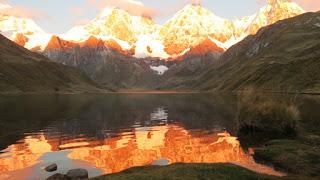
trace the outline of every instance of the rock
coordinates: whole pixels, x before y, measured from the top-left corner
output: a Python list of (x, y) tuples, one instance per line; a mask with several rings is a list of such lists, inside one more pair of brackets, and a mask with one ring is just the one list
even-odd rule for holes
[(75, 180), (88, 179), (88, 174), (87, 170), (83, 169), (71, 169), (73, 170), (69, 170), (66, 175), (67, 178), (71, 180)]
[(46, 180), (68, 180), (63, 174), (57, 173), (47, 178)]
[(52, 172), (57, 170), (57, 164), (53, 163), (45, 167), (45, 170), (48, 172)]

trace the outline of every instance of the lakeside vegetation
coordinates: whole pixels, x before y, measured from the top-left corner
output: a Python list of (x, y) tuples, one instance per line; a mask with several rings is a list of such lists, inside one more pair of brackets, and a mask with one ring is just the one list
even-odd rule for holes
[(253, 135), (256, 139), (265, 138), (272, 139), (286, 137), (294, 138), (297, 134), (298, 124), (301, 119), (300, 115), (299, 110), (293, 99), (287, 100), (277, 98), (275, 94), (269, 94), (263, 93), (259, 91), (255, 91), (254, 88), (249, 88), (244, 91), (238, 93), (238, 110), (236, 119), (237, 125), (237, 130), (240, 136)]
[[(277, 170), (283, 171), (289, 173), (287, 178), (300, 179), (315, 179), (319, 178), (320, 166), (320, 136), (313, 130), (320, 128), (319, 123), (314, 123), (316, 117), (315, 117), (310, 114), (301, 114), (299, 110), (305, 106), (305, 104), (298, 104), (295, 99), (284, 100), (276, 96), (266, 96), (265, 94), (254, 91), (250, 90), (239, 94), (239, 104), (238, 106), (239, 110), (237, 118), (238, 128), (238, 134), (241, 142), (245, 142), (245, 146), (252, 146), (256, 147), (254, 157), (257, 162), (272, 164)], [(314, 108), (320, 105), (314, 104)], [(310, 124), (313, 124), (313, 129), (311, 128)], [(315, 101), (318, 99), (314, 99), (311, 101)]]

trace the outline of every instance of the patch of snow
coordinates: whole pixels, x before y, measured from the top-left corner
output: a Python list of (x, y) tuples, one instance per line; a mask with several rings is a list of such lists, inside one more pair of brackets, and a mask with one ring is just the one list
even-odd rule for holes
[(4, 31), (0, 30), (0, 34), (1, 34), (9, 39), (12, 37), (15, 32), (13, 31)]
[(163, 65), (159, 65), (161, 66), (150, 66), (150, 68), (158, 73), (158, 75), (163, 75), (169, 68)]
[(244, 33), (238, 37), (233, 37), (229, 39), (225, 42), (222, 44), (225, 46), (223, 46), (226, 50), (230, 48), (232, 46), (236, 44), (246, 38), (248, 34)]
[(209, 36), (208, 35), (209, 40), (210, 40), (214, 43), (219, 47), (223, 49), (224, 50), (228, 49), (226, 48), (224, 43), (222, 43), (219, 41)]
[(124, 41), (112, 36), (99, 36), (97, 37), (103, 40), (113, 40), (117, 42), (120, 46), (122, 49), (123, 50), (130, 50), (132, 47), (128, 42)]
[(43, 51), (47, 45), (50, 40), (51, 36), (50, 34), (44, 33), (38, 33), (40, 34), (26, 35), (27, 36), (29, 40), (25, 45), (24, 47), (28, 49), (31, 49), (36, 47), (40, 47), (40, 50)]
[(320, 23), (316, 23), (315, 26), (320, 27)]
[(60, 37), (65, 40), (71, 41), (75, 41), (80, 42), (84, 41), (88, 39), (90, 35), (89, 34), (84, 28), (83, 26), (76, 26), (74, 27), (67, 32), (68, 33), (57, 35)]
[(100, 15), (99, 14), (98, 18), (101, 19), (108, 17), (112, 12), (112, 9), (107, 7), (105, 8), (104, 8)]
[(130, 46), (128, 42), (121, 40), (110, 35), (95, 35), (91, 34), (86, 30), (84, 26), (76, 26), (74, 27), (66, 33), (65, 34), (61, 34), (58, 36), (65, 40), (81, 43), (82, 42), (84, 42), (90, 38), (90, 36), (93, 36), (104, 41), (113, 40), (117, 42), (123, 50), (129, 50), (133, 47), (131, 46)]
[[(164, 50), (165, 47), (164, 46), (161, 41), (157, 40), (153, 34), (147, 34), (145, 35), (139, 35), (137, 38), (138, 40), (135, 45), (135, 57), (139, 58), (150, 57), (157, 57), (165, 59), (170, 57)], [(150, 48), (150, 51), (148, 51), (148, 48)]]

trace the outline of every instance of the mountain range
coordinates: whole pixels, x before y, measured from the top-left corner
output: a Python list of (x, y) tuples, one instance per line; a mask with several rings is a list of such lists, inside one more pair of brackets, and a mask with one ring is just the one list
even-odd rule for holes
[(118, 50), (119, 52), (139, 58), (151, 57), (169, 60), (181, 59), (180, 57), (195, 47), (200, 46), (208, 40), (217, 46), (210, 49), (219, 51), (227, 49), (247, 36), (251, 34), (255, 34), (261, 27), (272, 24), (277, 21), (304, 13), (304, 10), (294, 3), (286, 0), (268, 0), (268, 4), (253, 15), (233, 21), (219, 17), (208, 10), (198, 5), (188, 5), (179, 11), (170, 19), (162, 25), (158, 25), (150, 17), (136, 16), (132, 15), (126, 11), (118, 8), (106, 8), (95, 18), (88, 23), (84, 25), (74, 27), (64, 34), (54, 35), (44, 32), (32, 19), (8, 16), (4, 15), (0, 16), (0, 30), (12, 40), (25, 47), (31, 50), (44, 51), (45, 49), (56, 48), (51, 46), (50, 40), (55, 36), (62, 40), (76, 44), (81, 44), (87, 41), (92, 36), (105, 42), (107, 46)]
[(211, 91), (237, 91), (252, 87), (268, 91), (285, 92), (316, 93), (320, 91), (319, 79), (320, 75), (317, 71), (320, 67), (318, 62), (320, 46), (319, 37), (320, 20), (319, 13), (307, 13), (295, 3), (285, 0), (268, 0), (268, 4), (253, 15), (232, 21), (218, 17), (208, 10), (198, 5), (188, 5), (179, 11), (163, 25), (157, 25), (150, 17), (134, 16), (125, 11), (118, 8), (104, 9), (100, 15), (85, 25), (74, 27), (64, 34), (52, 35), (45, 32), (30, 19), (0, 15), (0, 31), (18, 44), (46, 57), (64, 67), (74, 67), (82, 71), (101, 88), (124, 89), (169, 89)]

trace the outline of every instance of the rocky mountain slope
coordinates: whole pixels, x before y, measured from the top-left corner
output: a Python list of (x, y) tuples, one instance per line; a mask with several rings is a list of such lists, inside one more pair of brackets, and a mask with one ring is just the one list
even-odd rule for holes
[(202, 56), (197, 55), (193, 55), (191, 54), (183, 58), (183, 60), (178, 63), (176, 63), (169, 68), (159, 79), (160, 79), (154, 88), (165, 89), (176, 89), (191, 90), (191, 88), (190, 88), (198, 76), (202, 75), (207, 69), (215, 64), (219, 59), (221, 55), (221, 53), (210, 53), (209, 51), (209, 53), (201, 55)]
[(100, 92), (96, 84), (83, 73), (74, 68), (52, 62), (44, 56), (30, 51), (17, 45), (13, 42), (1, 35), (0, 36), (0, 93), (68, 93), (91, 92)]
[[(190, 88), (199, 90), (232, 91), (244, 90), (249, 87), (253, 87), (261, 90), (281, 92), (320, 93), (320, 40), (320, 12), (315, 13), (308, 13), (292, 18), (280, 21), (274, 24), (261, 29), (256, 35), (249, 36), (242, 41), (228, 49), (219, 60), (212, 65), (203, 73), (187, 81), (187, 85), (179, 88)], [(164, 88), (172, 88), (176, 87), (176, 80), (171, 78), (166, 80)]]
[(63, 40), (58, 37), (53, 37), (50, 41), (44, 52), (49, 58), (56, 62), (67, 65), (76, 67), (81, 70), (98, 83), (107, 87), (113, 87), (114, 89), (135, 88), (147, 88), (152, 86), (157, 82), (158, 76), (150, 67), (152, 62), (149, 59), (150, 64), (143, 60), (132, 57), (122, 53), (117, 50), (107, 46), (103, 40), (91, 37), (86, 41), (84, 43), (78, 44)]

